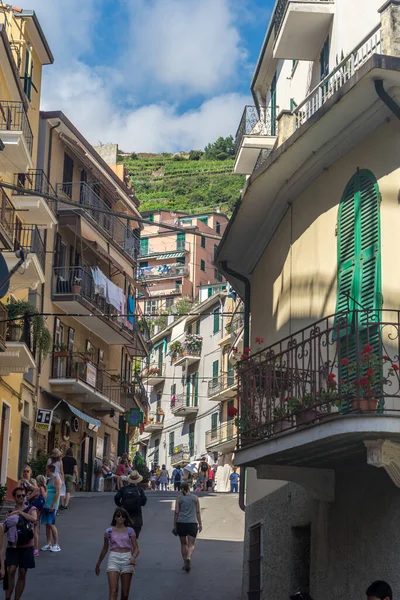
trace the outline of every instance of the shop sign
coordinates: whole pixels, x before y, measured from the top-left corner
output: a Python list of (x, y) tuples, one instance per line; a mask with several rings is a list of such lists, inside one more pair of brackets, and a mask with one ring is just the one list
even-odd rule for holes
[(39, 408), (37, 410), (35, 428), (44, 432), (49, 432), (51, 427), (53, 414), (53, 411)]
[(86, 373), (86, 383), (92, 387), (94, 388), (96, 387), (97, 375), (97, 370), (95, 366), (90, 363), (87, 364)]
[(103, 458), (104, 450), (104, 439), (99, 437), (97, 437), (96, 440), (96, 458), (100, 458), (101, 459)]
[(144, 419), (144, 414), (140, 409), (136, 408), (132, 408), (125, 414), (125, 418), (127, 422), (128, 425), (132, 427), (137, 427), (143, 423)]

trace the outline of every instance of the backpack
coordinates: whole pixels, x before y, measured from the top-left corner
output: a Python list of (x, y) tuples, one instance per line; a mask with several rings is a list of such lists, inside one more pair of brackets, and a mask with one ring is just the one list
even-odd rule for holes
[[(23, 546), (29, 543), (34, 537), (33, 526), (31, 522), (27, 520), (20, 514), (17, 525), (17, 546)], [(30, 509), (27, 509), (23, 512), (28, 512)]]
[(139, 488), (135, 485), (131, 485), (124, 488), (122, 493), (121, 504), (124, 509), (129, 513), (133, 513), (139, 511), (142, 504), (142, 500)]
[(208, 465), (207, 463), (203, 461), (201, 464), (201, 471), (203, 472), (207, 472), (208, 470)]
[(175, 473), (174, 480), (176, 482), (180, 482), (181, 480), (181, 473), (178, 469)]
[(31, 506), (35, 507), (38, 511), (42, 511), (42, 510), (44, 507), (45, 503), (45, 499), (41, 491), (40, 494), (40, 495), (32, 501)]

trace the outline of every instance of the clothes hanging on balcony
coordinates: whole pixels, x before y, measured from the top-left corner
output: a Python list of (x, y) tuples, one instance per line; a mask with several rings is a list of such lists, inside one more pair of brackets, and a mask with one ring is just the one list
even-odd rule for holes
[(134, 323), (135, 319), (135, 298), (129, 295), (128, 294), (127, 302), (127, 306), (128, 322), (133, 330)]
[(107, 302), (113, 306), (123, 315), (126, 303), (126, 298), (124, 293), (121, 288), (116, 285), (109, 280), (107, 282)]
[(109, 281), (102, 271), (97, 267), (91, 269), (93, 278), (95, 285), (95, 293), (104, 298), (108, 297), (107, 296), (107, 286)]

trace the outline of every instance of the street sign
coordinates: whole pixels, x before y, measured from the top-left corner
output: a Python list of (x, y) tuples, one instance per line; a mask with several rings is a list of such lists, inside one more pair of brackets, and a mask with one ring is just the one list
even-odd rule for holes
[(49, 432), (51, 427), (53, 414), (53, 411), (39, 408), (37, 411), (36, 419), (35, 428), (40, 430), (44, 432)]

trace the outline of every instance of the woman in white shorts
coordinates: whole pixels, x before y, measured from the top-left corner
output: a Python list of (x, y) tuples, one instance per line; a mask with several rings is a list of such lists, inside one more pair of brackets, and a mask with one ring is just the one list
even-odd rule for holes
[(104, 543), (95, 569), (96, 575), (100, 575), (100, 565), (110, 549), (108, 561), (107, 570), (109, 589), (109, 600), (118, 600), (119, 579), (121, 578), (121, 600), (127, 600), (129, 596), (131, 581), (135, 568), (137, 558), (139, 554), (139, 549), (137, 539), (128, 514), (123, 508), (117, 508), (114, 513), (111, 525), (104, 533)]

